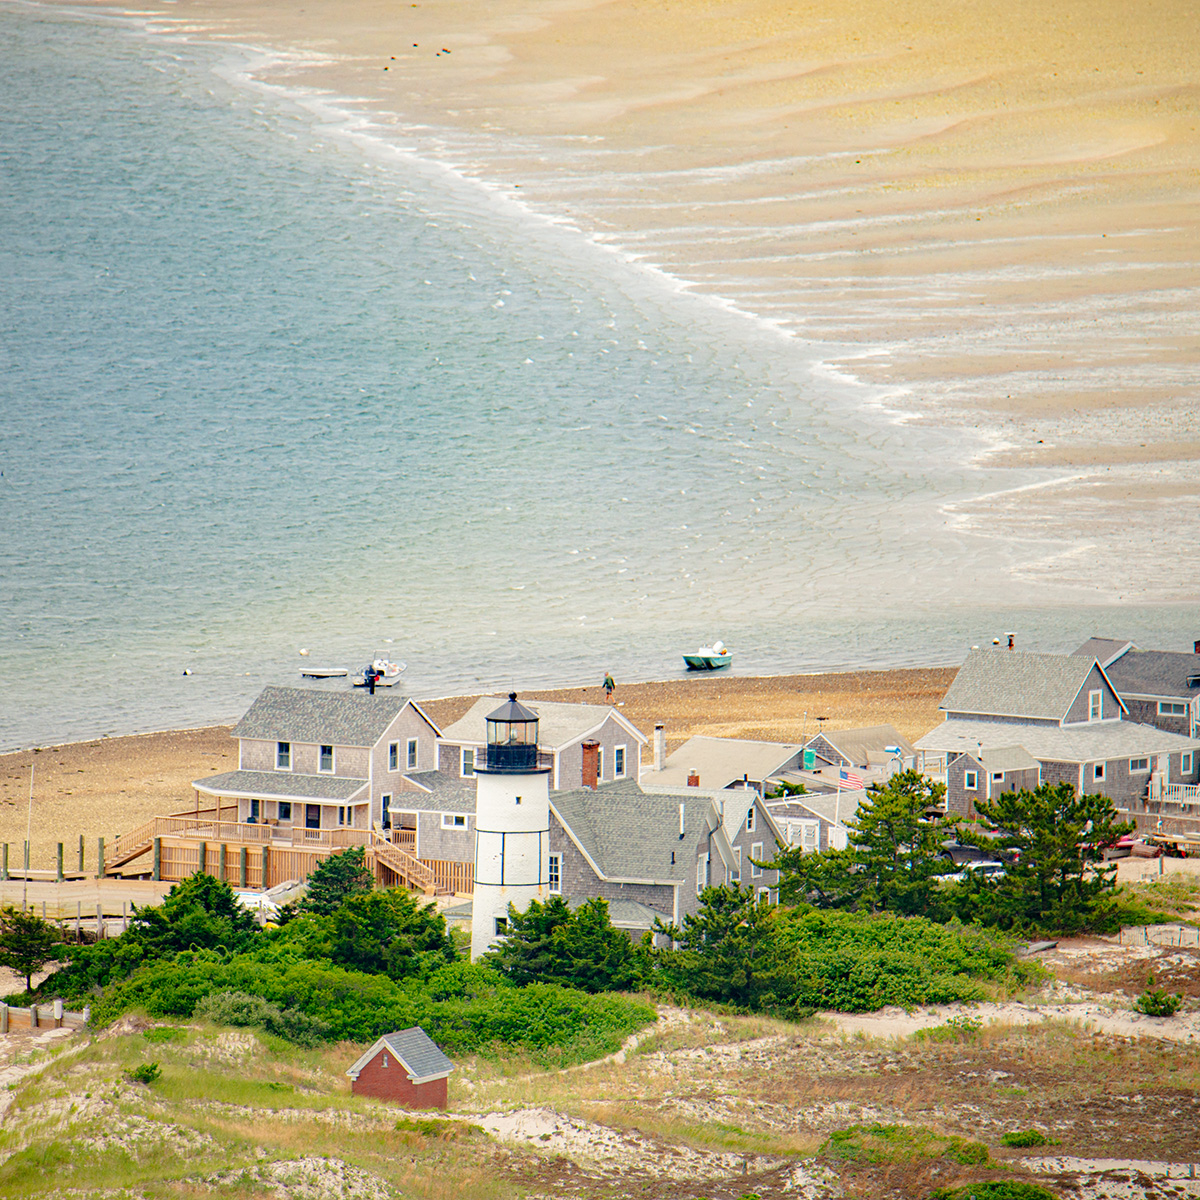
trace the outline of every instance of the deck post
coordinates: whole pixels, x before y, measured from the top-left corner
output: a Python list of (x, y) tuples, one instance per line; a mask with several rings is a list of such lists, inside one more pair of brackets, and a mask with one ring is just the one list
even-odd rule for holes
[(9, 1005), (4, 1002), (0, 1002), (0, 1033), (7, 1034), (9, 1031)]
[(103, 877), (105, 873), (105, 845), (103, 836), (98, 838), (97, 861), (97, 867), (96, 878), (98, 879)]
[(244, 890), (247, 886), (248, 872), (248, 847), (243, 844), (240, 849), (240, 885)]
[(268, 890), (269, 884), (268, 877), (269, 847), (264, 845), (262, 849), (261, 862), (261, 889), (264, 891)]
[(105, 936), (105, 931), (103, 915), (103, 908), (102, 903), (98, 902), (96, 906), (97, 936), (97, 940), (103, 940)]
[(62, 998), (58, 998), (53, 1001), (53, 1007), (54, 1027), (58, 1028), (62, 1027), (64, 1010)]
[(161, 838), (155, 837), (153, 840), (153, 868), (152, 877), (154, 881), (161, 881)]
[(57, 845), (57, 852), (56, 881), (61, 883), (64, 879), (64, 844), (60, 842)]
[(24, 841), (24, 878), (28, 881), (30, 868), (30, 845), (29, 841)]
[(78, 872), (82, 875), (84, 871), (85, 861), (85, 856), (84, 835), (80, 833), (78, 848)]
[(200, 873), (207, 873), (207, 842), (202, 839), (199, 848), (199, 854), (198, 869)]
[(39, 1026), (39, 1012), (37, 1003), (31, 1003), (29, 1007), (29, 1012), (30, 1028), (36, 1030)]
[(8, 881), (9, 877), (9, 866), (8, 862), (9, 854), (9, 843), (3, 843), (2, 865), (0, 867), (0, 880)]
[(219, 877), (222, 882), (227, 882), (227, 845), (223, 842), (220, 847), (219, 862)]
[(80, 941), (81, 923), (81, 901), (77, 901), (77, 913), (75, 923), (75, 941), (77, 945)]

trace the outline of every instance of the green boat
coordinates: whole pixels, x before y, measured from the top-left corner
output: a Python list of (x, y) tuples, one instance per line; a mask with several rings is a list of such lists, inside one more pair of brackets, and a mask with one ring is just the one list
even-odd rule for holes
[(721, 641), (715, 641), (711, 647), (701, 647), (695, 654), (682, 656), (688, 670), (715, 670), (732, 666), (732, 655)]

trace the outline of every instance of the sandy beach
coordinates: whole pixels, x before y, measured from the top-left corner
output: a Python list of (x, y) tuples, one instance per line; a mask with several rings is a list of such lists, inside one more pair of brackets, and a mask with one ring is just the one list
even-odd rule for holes
[[(235, 768), (238, 750), (227, 725), (88, 741), (0, 755), (0, 843), (9, 843), (12, 865), (20, 864), (28, 824), (31, 764), (34, 788), (31, 863), (34, 868), (54, 868), (57, 842), (63, 841), (67, 869), (76, 867), (80, 834), (85, 838), (85, 870), (94, 871), (97, 837), (111, 838), (155, 816), (186, 810), (196, 802), (190, 781)], [(890, 723), (911, 740), (938, 722), (937, 706), (955, 671), (937, 669), (760, 678), (707, 676), (667, 682), (618, 685), (612, 700), (649, 738), (657, 721), (665, 725), (670, 749), (693, 734), (792, 741), (815, 734), (819, 726), (831, 729)], [(476, 697), (456, 697), (422, 702), (432, 719), (444, 727), (466, 712)], [(526, 693), (527, 697), (603, 704), (601, 686)]]
[(152, 13), (154, 26), (288, 50), (256, 77), (346, 98), (393, 139), (644, 262), (823, 347), (829, 371), (885, 386), (881, 401), (902, 419), (962, 428), (964, 450), (989, 463), (1043, 470), (1042, 483), (954, 510), (958, 517), (1047, 538), (1076, 535), (1094, 513), (1099, 534), (1134, 533), (1120, 545), (1097, 535), (1085, 562), (1057, 564), (1075, 584), (1114, 579), (1120, 592), (1186, 599), (1184, 587), (1153, 576), (1164, 509), (1193, 530), (1200, 479), (1197, 271), (1200, 185), (1194, 7), (1183, 0), (1132, 10), (1116, 3), (925, 3), (783, 4), (778, 0), (650, 5), (638, 0), (462, 0), (400, 5), (189, 0)]

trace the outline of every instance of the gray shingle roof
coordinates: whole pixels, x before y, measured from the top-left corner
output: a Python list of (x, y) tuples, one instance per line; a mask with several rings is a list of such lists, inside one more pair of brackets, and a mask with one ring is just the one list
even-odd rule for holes
[(1073, 652), (1074, 656), (1092, 658), (1098, 661), (1107, 670), (1109, 664), (1134, 647), (1132, 642), (1094, 636)]
[(986, 721), (948, 720), (916, 742), (918, 749), (940, 753), (950, 751), (976, 754), (981, 742), (984, 750), (1019, 745), (1040, 761), (1089, 762), (1192, 750), (1200, 746), (1200, 741), (1131, 721), (1115, 721), (1065, 727)]
[[(669, 911), (662, 912), (640, 902), (625, 898), (607, 898), (610, 923), (615, 927), (642, 930), (649, 930), (657, 918), (669, 924), (673, 914)], [(588, 896), (566, 898), (566, 904), (573, 910), (594, 897)]]
[(405, 1030), (384, 1035), (383, 1040), (407, 1069), (416, 1082), (452, 1071), (455, 1065), (436, 1045), (420, 1027), (412, 1027)]
[(1188, 678), (1200, 678), (1200, 654), (1181, 652), (1131, 650), (1112, 663), (1106, 671), (1115, 688), (1121, 695), (1160, 697), (1183, 700), (1189, 700), (1196, 697), (1199, 685), (1189, 687)]
[(284, 687), (267, 687), (259, 696), (233, 730), (233, 737), (347, 746), (372, 747), (377, 744), (391, 723), (408, 702), (406, 697), (382, 693), (330, 692)]
[(353, 799), (368, 786), (368, 780), (326, 774), (314, 775), (289, 772), (251, 771), (238, 770), (194, 781), (192, 786), (202, 792), (231, 796), (266, 797), (307, 801), (324, 800), (342, 803)]
[[(539, 721), (538, 738), (540, 747), (552, 750), (568, 745), (594, 732), (610, 717), (625, 727), (643, 744), (647, 739), (616, 707), (607, 705), (591, 705), (535, 700), (521, 700), (523, 705), (537, 714)], [(500, 703), (499, 697), (482, 697), (458, 720), (444, 730), (442, 736), (446, 742), (469, 745), (484, 745), (486, 735), (486, 718)]]
[(689, 773), (694, 770), (698, 773), (701, 785), (707, 788), (723, 789), (747, 776), (756, 784), (786, 768), (801, 750), (801, 745), (695, 735), (667, 757), (662, 771), (644, 771), (642, 779), (646, 785), (686, 786)]
[(768, 810), (778, 821), (789, 817), (804, 818), (810, 814), (831, 823), (844, 825), (856, 816), (859, 807), (866, 797), (865, 789), (826, 793), (808, 793), (781, 800), (767, 801)]
[[(552, 793), (550, 800), (552, 810), (607, 879), (673, 881), (687, 880), (692, 857), (698, 844), (707, 831), (712, 802), (706, 795), (689, 798), (644, 791), (634, 781), (619, 781), (601, 784), (595, 791), (586, 788)], [(684, 838), (679, 837), (679, 803), (685, 804)], [(670, 862), (674, 851), (676, 862)]]
[(989, 649), (971, 651), (939, 707), (948, 713), (983, 714), (1030, 719), (1062, 720), (1083, 687), (1094, 661), (1080, 656), (1035, 654), (1014, 651)]
[(899, 746), (904, 757), (911, 758), (914, 748), (891, 724), (842, 730), (822, 731), (825, 740), (844, 754), (855, 767), (865, 767), (888, 762), (892, 756), (885, 751), (886, 746)]
[(391, 811), (474, 813), (476, 809), (476, 780), (472, 778), (464, 779), (448, 775), (439, 771), (407, 772), (406, 778), (418, 784), (422, 791), (407, 790), (394, 793), (391, 805)]

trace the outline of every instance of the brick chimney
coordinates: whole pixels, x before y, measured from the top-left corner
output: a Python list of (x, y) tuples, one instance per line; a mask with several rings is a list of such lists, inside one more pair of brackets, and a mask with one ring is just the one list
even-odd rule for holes
[(654, 728), (654, 771), (662, 771), (665, 766), (665, 728), (663, 724), (657, 723)]
[(582, 786), (595, 790), (598, 782), (599, 760), (599, 743), (595, 741), (582, 742)]
[(1194, 641), (1194, 653), (1200, 656), (1200, 640)]
[(692, 787), (699, 787), (700, 783), (699, 773), (694, 769), (689, 769), (687, 780), (687, 786)]

